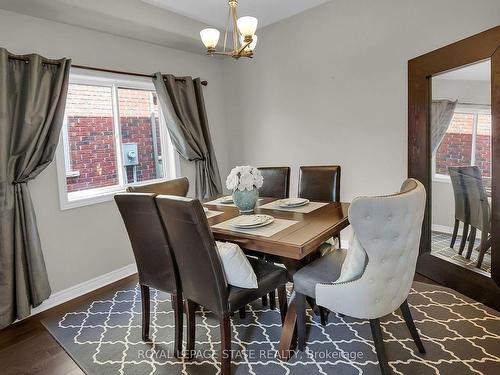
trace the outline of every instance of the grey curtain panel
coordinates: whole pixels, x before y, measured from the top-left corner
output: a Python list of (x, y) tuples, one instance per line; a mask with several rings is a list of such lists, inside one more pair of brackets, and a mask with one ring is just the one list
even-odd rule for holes
[(202, 199), (222, 193), (222, 184), (210, 134), (208, 120), (205, 107), (201, 82), (199, 78), (185, 77), (178, 77), (156, 73), (153, 80), (159, 99), (161, 109), (165, 118), (170, 137), (176, 150), (184, 159), (195, 162), (196, 172), (195, 191), (198, 198)]
[(15, 56), (0, 47), (0, 329), (16, 320), (30, 315), (31, 308), (38, 305), (49, 296), (51, 292), (44, 261), (33, 207), (27, 182), (33, 179), (48, 166), (53, 159), (63, 121), (69, 76), (70, 60), (49, 60), (37, 55)]
[(458, 101), (442, 100), (433, 100), (431, 104), (431, 143), (432, 155), (434, 155), (439, 147), (448, 129), (453, 117), (456, 106)]

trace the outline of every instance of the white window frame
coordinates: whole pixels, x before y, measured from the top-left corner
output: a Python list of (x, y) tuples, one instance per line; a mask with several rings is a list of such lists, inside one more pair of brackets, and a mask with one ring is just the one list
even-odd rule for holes
[(162, 166), (164, 177), (136, 183), (125, 183), (121, 142), (121, 127), (119, 117), (118, 97), (117, 93), (119, 88), (155, 91), (153, 81), (145, 77), (134, 76), (72, 68), (70, 74), (69, 83), (110, 87), (112, 91), (114, 135), (117, 165), (118, 184), (113, 186), (89, 189), (75, 192), (68, 192), (66, 178), (78, 176), (78, 171), (71, 171), (66, 118), (63, 126), (56, 153), (56, 160), (60, 206), (60, 210), (65, 210), (104, 202), (111, 201), (116, 193), (124, 192), (128, 186), (139, 186), (163, 181), (177, 177), (180, 169), (179, 155), (175, 152), (169, 137), (164, 117), (160, 109), (160, 129), (159, 134), (162, 153)]
[[(475, 165), (476, 153), (476, 141), (477, 137), (478, 117), (481, 114), (491, 114), (491, 106), (487, 105), (471, 104), (466, 104), (458, 103), (455, 109), (454, 113), (463, 114), (473, 114), (472, 142), (471, 151), (471, 165)], [(449, 175), (442, 174), (436, 173), (436, 155), (432, 156), (431, 166), (432, 180), (435, 182), (440, 182), (451, 183), (451, 179)]]

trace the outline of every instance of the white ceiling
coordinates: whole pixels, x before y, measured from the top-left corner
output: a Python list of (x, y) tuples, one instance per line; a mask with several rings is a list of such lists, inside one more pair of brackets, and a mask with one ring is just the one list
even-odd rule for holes
[[(258, 18), (260, 28), (276, 22), (327, 2), (331, 0), (238, 0), (238, 16), (253, 16)], [(225, 28), (226, 21), (228, 10), (228, 0), (142, 0), (142, 1), (161, 8), (168, 10), (221, 29)]]
[(459, 80), (489, 81), (491, 78), (491, 65), (490, 60), (486, 60), (481, 62), (473, 64), (440, 74), (432, 78), (436, 79)]

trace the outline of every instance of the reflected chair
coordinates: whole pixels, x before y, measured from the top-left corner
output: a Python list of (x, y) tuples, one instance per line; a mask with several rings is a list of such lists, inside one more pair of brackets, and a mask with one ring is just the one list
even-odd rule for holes
[(244, 289), (228, 285), (226, 279), (222, 263), (211, 231), (201, 204), (198, 200), (171, 196), (156, 196), (156, 203), (163, 221), (179, 272), (183, 291), (183, 295), (186, 300), (188, 321), (187, 340), (187, 349), (188, 357), (194, 352), (195, 338), (195, 306), (200, 305), (211, 311), (220, 320), (222, 375), (230, 374), (231, 356), (231, 336), (230, 317), (231, 313), (272, 291), (278, 289), (278, 293), (282, 323), (286, 314), (287, 304), (285, 285), (287, 281), (285, 269), (261, 260), (248, 258), (257, 277), (258, 289)]
[(257, 169), (262, 173), (263, 179), (263, 186), (259, 190), (259, 197), (267, 197), (280, 199), (289, 198), (290, 167), (261, 167)]
[(189, 180), (185, 177), (181, 177), (181, 178), (169, 180), (161, 182), (151, 184), (135, 186), (131, 186), (127, 187), (127, 192), (153, 193), (165, 195), (186, 196), (188, 192), (189, 188)]
[[(354, 241), (365, 256), (363, 262), (359, 263), (360, 275), (342, 282), (336, 283), (344, 268), (345, 250), (337, 250), (313, 262), (297, 271), (293, 278), (296, 296), (298, 348), (304, 351), (306, 340), (305, 296), (314, 297), (318, 305), (341, 314), (369, 321), (382, 374), (390, 374), (390, 369), (387, 361), (379, 319), (393, 312), (399, 308), (414, 341), (420, 353), (426, 353), (412, 318), (407, 301), (415, 272), (426, 200), (425, 187), (415, 179), (407, 179), (398, 194), (387, 196), (357, 198), (352, 201), (349, 211), (349, 220), (354, 231)], [(357, 258), (351, 257), (346, 265), (347, 270)]]
[(469, 230), (470, 218), (469, 210), (463, 178), (460, 172), (461, 167), (450, 167), (448, 168), (453, 190), (455, 205), (455, 219), (453, 232), (450, 245), (450, 248), (453, 248), (455, 244), (459, 228), (460, 222), (463, 222), (463, 230), (462, 237), (459, 249), (459, 254), (462, 254), (464, 250)]
[(117, 205), (124, 222), (132, 247), (137, 266), (142, 304), (142, 341), (148, 341), (150, 324), (150, 287), (171, 294), (171, 299), (175, 324), (174, 355), (179, 356), (182, 351), (183, 307), (182, 293), (178, 274), (167, 238), (167, 235), (162, 223), (154, 200), (155, 194), (147, 193), (121, 193), (114, 196)]
[(459, 167), (458, 169), (463, 181), (467, 203), (469, 210), (469, 221), (471, 228), (468, 250), (465, 258), (470, 259), (475, 242), (476, 234), (476, 230), (481, 231), (481, 241), (478, 249), (479, 253), (476, 267), (481, 268), (485, 253), (491, 247), (489, 234), (491, 233), (491, 212), (483, 182), (480, 169), (476, 166)]

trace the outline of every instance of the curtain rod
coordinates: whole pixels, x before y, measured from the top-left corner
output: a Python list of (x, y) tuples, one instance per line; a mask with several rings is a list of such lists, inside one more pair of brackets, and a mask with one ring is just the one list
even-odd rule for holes
[[(103, 72), (119, 74), (135, 76), (152, 78), (156, 76), (152, 74), (147, 74), (130, 72), (117, 70), (106, 69), (102, 68), (92, 67), (81, 65), (72, 65), (73, 68), (85, 69), (90, 70)], [(12, 59), (26, 62), (27, 64), (30, 60), (26, 57), (14, 56), (9, 56), (10, 59)], [(42, 62), (50, 65), (60, 65), (60, 62), (47, 60)], [(200, 81), (203, 86), (208, 86), (208, 81)], [(186, 80), (183, 78), (176, 78), (176, 81), (184, 82)]]

